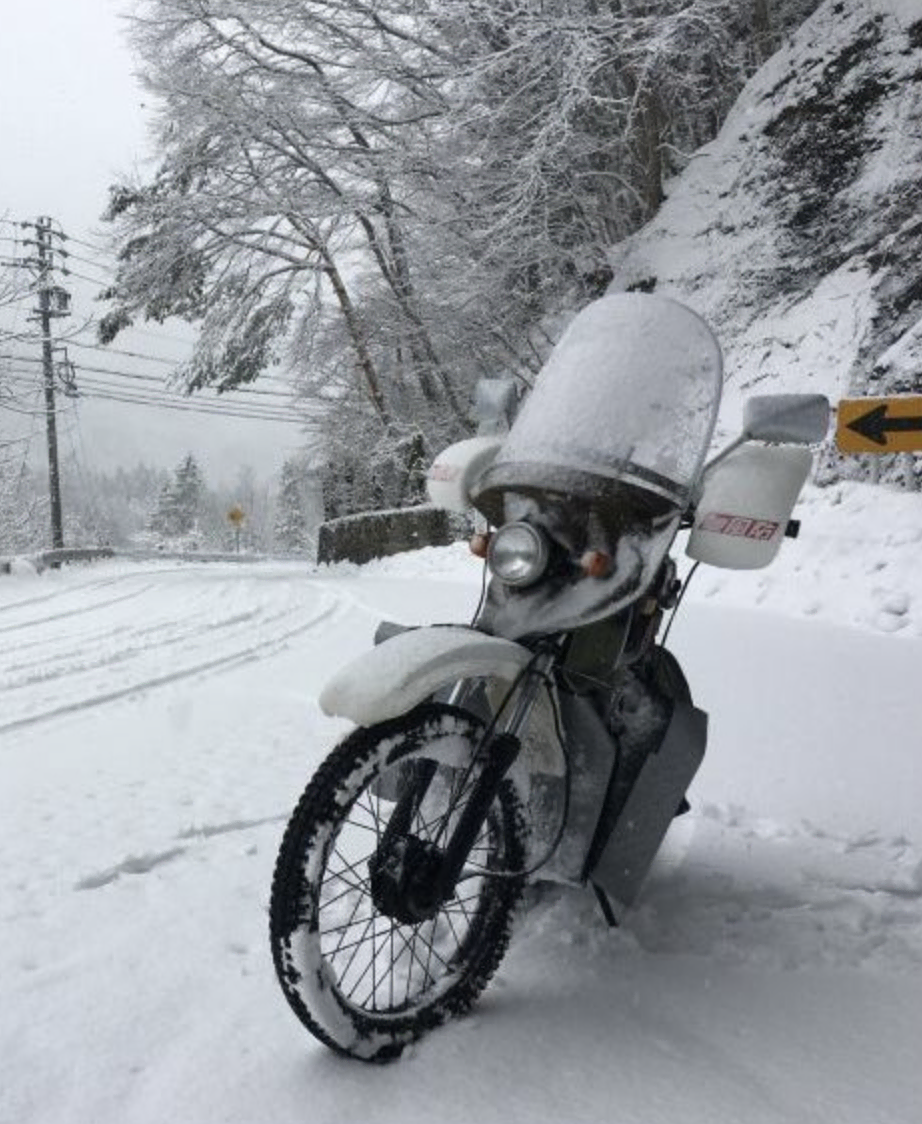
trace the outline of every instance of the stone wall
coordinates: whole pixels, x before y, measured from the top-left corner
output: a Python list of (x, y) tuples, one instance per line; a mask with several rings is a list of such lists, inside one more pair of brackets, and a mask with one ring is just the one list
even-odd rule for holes
[(320, 525), (318, 539), (318, 563), (346, 561), (362, 564), (376, 558), (413, 550), (426, 546), (444, 546), (454, 540), (447, 511), (427, 505), (416, 507), (364, 513), (328, 521)]

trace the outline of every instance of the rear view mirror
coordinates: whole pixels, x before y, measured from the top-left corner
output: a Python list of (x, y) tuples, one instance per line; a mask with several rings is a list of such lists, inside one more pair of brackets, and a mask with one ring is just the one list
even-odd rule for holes
[(826, 396), (815, 394), (779, 394), (752, 397), (744, 405), (744, 438), (767, 442), (808, 445), (818, 443), (826, 437), (830, 421), (830, 406)]
[(474, 416), (478, 422), (477, 432), (479, 436), (506, 434), (511, 427), (518, 405), (516, 386), (511, 377), (480, 378), (476, 385), (473, 409)]

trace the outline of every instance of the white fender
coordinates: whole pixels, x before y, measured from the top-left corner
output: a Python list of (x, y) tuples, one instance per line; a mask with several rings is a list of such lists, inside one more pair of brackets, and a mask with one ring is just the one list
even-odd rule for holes
[(532, 658), (532, 653), (517, 643), (459, 626), (436, 626), (415, 629), (396, 635), (350, 662), (328, 681), (319, 697), (319, 704), (324, 714), (350, 719), (359, 725), (366, 726), (401, 715), (441, 688), (464, 678), (488, 677), (511, 683)]

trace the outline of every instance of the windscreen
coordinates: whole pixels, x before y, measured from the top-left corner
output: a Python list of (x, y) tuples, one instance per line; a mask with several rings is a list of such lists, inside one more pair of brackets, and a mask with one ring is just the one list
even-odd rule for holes
[(679, 302), (654, 295), (620, 293), (596, 300), (575, 317), (550, 355), (498, 455), (482, 481), (482, 487), (513, 487), (520, 473), (524, 482), (533, 482), (536, 469), (545, 477), (558, 468), (570, 480), (590, 476), (628, 482), (647, 489), (681, 506), (696, 485), (713, 432), (722, 384), (722, 359), (718, 342), (703, 320)]

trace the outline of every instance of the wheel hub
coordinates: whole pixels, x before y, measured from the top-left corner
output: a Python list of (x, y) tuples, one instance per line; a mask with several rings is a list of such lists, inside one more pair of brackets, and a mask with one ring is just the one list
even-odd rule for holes
[(369, 861), (369, 869), (372, 898), (379, 912), (403, 924), (417, 924), (435, 916), (443, 902), (440, 880), (443, 855), (441, 850), (434, 842), (422, 840), (414, 835), (404, 835), (379, 848)]

